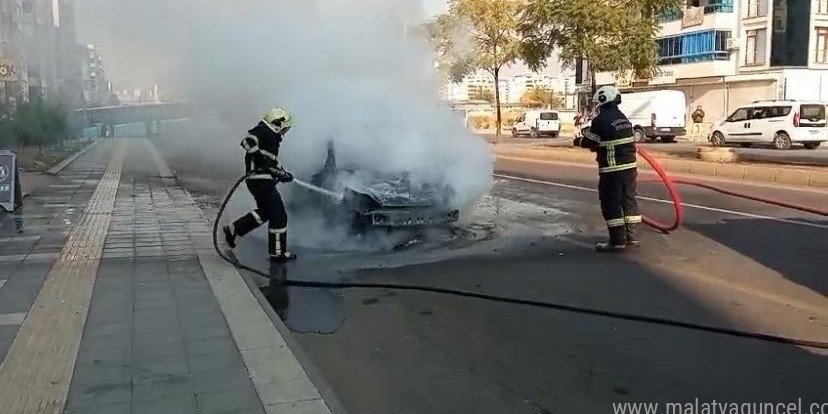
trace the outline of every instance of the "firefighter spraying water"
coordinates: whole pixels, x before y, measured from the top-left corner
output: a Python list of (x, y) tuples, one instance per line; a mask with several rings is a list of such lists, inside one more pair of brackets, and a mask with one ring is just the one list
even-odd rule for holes
[(293, 125), (293, 117), (290, 112), (282, 108), (274, 108), (266, 113), (262, 119), (255, 127), (248, 131), (249, 135), (242, 140), (241, 145), (246, 151), (245, 158), (246, 184), (258, 207), (222, 229), (227, 243), (232, 248), (236, 248), (236, 238), (244, 236), (263, 224), (268, 222), (268, 252), (271, 260), (281, 262), (296, 260), (297, 256), (287, 250), (287, 227), (288, 219), (285, 206), (277, 187), (278, 183), (288, 183), (294, 181), (294, 177), (280, 166), (278, 160), (279, 148), (284, 136)]

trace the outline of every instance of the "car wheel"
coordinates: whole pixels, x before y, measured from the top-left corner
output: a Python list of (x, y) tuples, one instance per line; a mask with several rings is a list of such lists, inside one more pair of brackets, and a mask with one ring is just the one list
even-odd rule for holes
[(740, 143), (740, 146), (744, 148), (748, 148), (752, 146), (752, 144), (750, 143)]
[(676, 139), (675, 136), (661, 136), (660, 138), (661, 142), (666, 143), (671, 143), (675, 142)]
[(821, 142), (808, 142), (803, 144), (806, 149), (812, 150), (817, 149), (821, 144)]
[(539, 136), (539, 134), (537, 130), (533, 128), (530, 131), (530, 137), (533, 138), (538, 138)]
[(646, 140), (646, 136), (642, 128), (635, 128), (634, 131), (634, 138), (636, 142), (642, 142)]
[(519, 136), (518, 132), (515, 127), (511, 130), (511, 134), (513, 138), (518, 138)]
[(773, 143), (774, 148), (781, 150), (785, 150), (790, 149), (792, 143), (790, 138), (788, 134), (780, 131), (774, 136)]
[(552, 132), (551, 134), (551, 138), (557, 138), (559, 135), (559, 133), (557, 132)]
[(726, 141), (723, 134), (717, 131), (712, 134), (711, 141), (711, 145), (719, 147), (724, 146), (726, 145)]

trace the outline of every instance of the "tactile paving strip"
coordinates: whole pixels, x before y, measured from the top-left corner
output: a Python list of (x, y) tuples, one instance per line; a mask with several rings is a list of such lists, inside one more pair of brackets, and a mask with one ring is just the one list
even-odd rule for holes
[(74, 367), (108, 227), (111, 219), (122, 170), (126, 147), (124, 143), (117, 143), (114, 147), (106, 172), (100, 181), (80, 220), (72, 230), (68, 239), (46, 280), (5, 359), (0, 367), (0, 405), (4, 414), (59, 414), (63, 410)]

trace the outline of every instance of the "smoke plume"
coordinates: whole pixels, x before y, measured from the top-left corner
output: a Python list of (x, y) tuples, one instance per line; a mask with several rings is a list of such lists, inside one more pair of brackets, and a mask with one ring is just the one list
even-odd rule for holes
[(119, 61), (109, 72), (116, 84), (119, 79), (159, 83), (169, 94), (190, 99), (196, 110), (193, 120), (175, 131), (176, 146), (217, 172), (233, 177), (242, 169), (240, 141), (246, 131), (272, 106), (285, 106), (295, 114), (295, 126), (286, 137), (280, 158), (284, 166), (298, 177), (307, 178), (319, 170), (325, 162), (327, 143), (333, 140), (339, 163), (386, 173), (410, 172), (412, 180), (449, 185), (456, 193), (450, 204), (457, 208), (469, 207), (490, 188), (493, 159), (486, 144), (466, 130), (460, 121), (438, 98), (438, 85), (431, 48), (424, 36), (410, 29), (423, 22), (419, 1), (401, 0), (265, 0), (215, 1), (191, 0), (77, 0), (79, 21), (95, 25), (105, 59), (110, 51)]

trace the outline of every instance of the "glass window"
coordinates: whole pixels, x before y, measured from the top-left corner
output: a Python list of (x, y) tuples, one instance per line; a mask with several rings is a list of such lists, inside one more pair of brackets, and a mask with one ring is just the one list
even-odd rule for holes
[(768, 118), (768, 113), (770, 108), (766, 107), (757, 107), (755, 108), (751, 108), (749, 111), (749, 119), (753, 120), (757, 119), (761, 119)]
[(748, 108), (739, 108), (726, 120), (729, 122), (735, 122), (744, 121), (748, 119)]
[(791, 111), (791, 106), (775, 106), (770, 108), (768, 112), (766, 117), (771, 118), (781, 117), (788, 116)]
[(22, 11), (25, 13), (32, 13), (34, 9), (34, 5), (32, 0), (27, 0), (22, 2)]
[(731, 32), (724, 30), (706, 30), (679, 35), (666, 37), (657, 39), (657, 43), (659, 52), (659, 63), (664, 65), (671, 64), (690, 63), (702, 61), (721, 60), (729, 60), (730, 53), (727, 48), (727, 43), (731, 36)]
[(763, 16), (767, 15), (767, 5), (766, 0), (746, 0), (746, 17), (749, 18)]
[(817, 13), (820, 14), (828, 14), (828, 0), (817, 0)]
[(801, 105), (801, 119), (804, 120), (812, 121), (812, 122), (825, 120), (825, 105), (805, 104)]
[(815, 63), (828, 63), (828, 28), (824, 27), (817, 27), (816, 30), (816, 48)]
[(757, 29), (755, 30), (748, 30), (746, 33), (746, 42), (745, 65), (751, 66), (756, 65), (761, 65), (765, 63), (766, 37), (766, 29)]
[(558, 120), (558, 114), (554, 112), (542, 112), (540, 115), (540, 120), (550, 121), (554, 120)]

